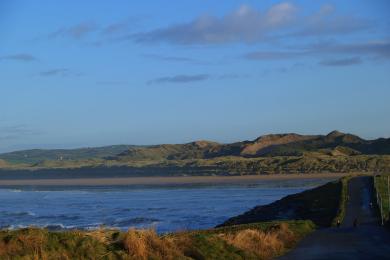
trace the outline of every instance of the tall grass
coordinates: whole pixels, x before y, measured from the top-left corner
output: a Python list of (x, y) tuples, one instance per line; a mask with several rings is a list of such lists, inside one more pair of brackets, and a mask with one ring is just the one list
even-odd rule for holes
[(270, 232), (266, 232), (261, 230), (251, 229), (245, 229), (234, 234), (223, 234), (220, 236), (230, 244), (240, 249), (247, 251), (252, 252), (262, 259), (269, 259), (276, 255), (278, 255), (286, 249), (286, 245), (292, 243), (296, 241), (296, 237), (293, 233), (289, 228), (287, 224), (282, 223)]
[(314, 229), (311, 221), (291, 221), (286, 223), (274, 222), (260, 223), (189, 232), (181, 232), (163, 235), (158, 235), (153, 229), (140, 230), (130, 229), (126, 232), (121, 232), (117, 230), (108, 230), (102, 229), (88, 232), (84, 231), (72, 231), (50, 232), (44, 229), (34, 228), (29, 228), (17, 230), (6, 230), (0, 231), (0, 260), (27, 259), (40, 259), (44, 260), (59, 259), (132, 259), (144, 260), (149, 259), (240, 259), (267, 259), (281, 254), (290, 248), (306, 234)]
[(390, 216), (390, 206), (389, 195), (388, 182), (388, 178), (390, 174), (383, 174), (374, 177), (374, 181), (375, 189), (378, 194), (379, 199), (378, 202), (378, 206), (381, 212), (383, 218), (385, 222), (389, 221)]
[(125, 233), (122, 239), (123, 248), (125, 249), (128, 255), (133, 259), (167, 259), (167, 260), (180, 258), (183, 254), (179, 250), (171, 237), (162, 237), (158, 236), (156, 232), (152, 229), (144, 230), (139, 230), (131, 229), (126, 233)]
[(353, 177), (351, 176), (348, 176), (341, 178), (339, 181), (341, 185), (340, 193), (338, 210), (337, 213), (332, 222), (332, 226), (336, 226), (338, 221), (342, 222), (344, 218), (346, 213), (346, 209), (348, 198), (348, 186), (349, 180)]

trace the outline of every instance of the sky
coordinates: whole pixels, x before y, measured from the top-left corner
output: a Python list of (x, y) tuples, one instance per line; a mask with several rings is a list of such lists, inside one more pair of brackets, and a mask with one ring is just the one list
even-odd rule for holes
[(276, 133), (325, 134), (335, 129), (355, 134), (367, 139), (390, 136), (390, 2), (385, 0), (331, 1), (250, 1), (227, 0), (115, 1), (63, 1), (1, 0), (0, 5), (0, 152), (37, 148), (65, 148), (125, 144), (183, 143), (203, 139), (226, 143), (241, 140), (250, 140), (264, 134)]

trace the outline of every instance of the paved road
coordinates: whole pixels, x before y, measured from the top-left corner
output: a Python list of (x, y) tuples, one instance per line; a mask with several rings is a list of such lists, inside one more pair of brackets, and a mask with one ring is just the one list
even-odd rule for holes
[[(319, 230), (309, 235), (299, 243), (297, 247), (279, 259), (333, 259), (390, 259), (390, 232), (379, 225), (379, 221), (376, 215), (369, 205), (372, 193), (372, 186), (370, 177), (363, 176), (351, 179), (349, 183), (349, 201), (347, 207), (345, 218), (340, 228), (328, 228)], [(358, 227), (353, 227), (353, 222), (356, 217), (359, 223)]]

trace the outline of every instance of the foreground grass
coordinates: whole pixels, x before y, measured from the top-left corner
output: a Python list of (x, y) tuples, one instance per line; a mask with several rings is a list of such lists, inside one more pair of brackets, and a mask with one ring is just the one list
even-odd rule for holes
[(318, 226), (321, 227), (329, 227), (336, 224), (338, 219), (342, 221), (345, 214), (346, 202), (348, 191), (348, 181), (350, 177), (345, 177), (339, 180), (330, 182), (320, 186), (298, 193), (287, 196), (270, 204), (266, 205), (257, 206), (241, 215), (233, 217), (224, 222), (221, 226), (228, 226), (242, 224), (276, 220), (287, 220), (291, 219), (300, 220), (310, 220)]
[(383, 174), (375, 177), (374, 185), (375, 183), (375, 189), (378, 193), (380, 199), (378, 203), (382, 205), (378, 205), (381, 210), (382, 207), (382, 211), (381, 211), (383, 219), (387, 222), (389, 221), (390, 206), (388, 184), (388, 178), (390, 174)]
[(127, 232), (121, 232), (114, 230), (98, 230), (90, 232), (74, 231), (51, 232), (45, 229), (31, 228), (8, 231), (0, 231), (0, 259), (268, 259), (282, 254), (293, 247), (297, 242), (314, 229), (314, 224), (310, 221), (288, 221), (284, 222), (268, 222), (234, 226), (200, 231), (182, 232), (158, 236), (154, 230), (137, 230), (131, 229)]
[(332, 224), (332, 226), (336, 226), (338, 221), (342, 222), (344, 218), (346, 213), (346, 209), (348, 198), (348, 183), (352, 176), (348, 176), (341, 178), (339, 181), (341, 185), (341, 188), (339, 196), (339, 201), (338, 210), (336, 215), (333, 219)]

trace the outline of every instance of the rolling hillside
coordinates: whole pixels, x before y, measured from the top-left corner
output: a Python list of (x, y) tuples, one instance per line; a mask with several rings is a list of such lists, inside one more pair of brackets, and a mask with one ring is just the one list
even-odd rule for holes
[(128, 145), (114, 145), (112, 146), (99, 147), (89, 148), (67, 149), (37, 149), (17, 151), (13, 152), (0, 154), (0, 159), (7, 161), (11, 163), (37, 163), (41, 161), (48, 160), (78, 160), (83, 159), (102, 158), (116, 155), (132, 147)]
[(365, 140), (355, 135), (334, 131), (326, 135), (271, 134), (262, 136), (252, 141), (245, 141), (228, 144), (223, 144), (207, 141), (198, 141), (185, 144), (168, 144), (148, 146), (128, 146), (124, 145), (66, 150), (31, 150), (0, 154), (0, 178), (43, 178), (62, 177), (66, 178), (81, 177), (167, 176), (204, 175), (238, 175), (267, 174), (333, 172), (345, 173), (350, 172), (384, 172), (390, 170), (390, 139)]
[(292, 133), (288, 134), (274, 134), (262, 136), (252, 141), (246, 141), (228, 144), (219, 144), (214, 142), (204, 141), (193, 142), (187, 144), (165, 145), (159, 145), (148, 147), (132, 147), (116, 156), (109, 158), (117, 160), (144, 160), (148, 159), (163, 160), (198, 159), (207, 159), (225, 156), (239, 156), (249, 158), (271, 156), (300, 156), (309, 153), (317, 153), (331, 155), (343, 155), (348, 156), (362, 154), (390, 154), (390, 139), (365, 140), (355, 135), (342, 133), (337, 131), (333, 131), (327, 135), (300, 135)]
[(0, 159), (4, 160), (10, 163), (30, 163), (35, 164), (44, 161), (99, 159), (105, 159), (119, 161), (160, 160), (208, 159), (227, 156), (237, 156), (247, 158), (265, 157), (274, 156), (301, 156), (307, 154), (315, 154), (337, 156), (350, 156), (362, 154), (370, 155), (377, 154), (379, 155), (390, 154), (390, 139), (381, 138), (374, 140), (366, 140), (354, 135), (334, 131), (326, 135), (301, 135), (292, 133), (286, 134), (273, 134), (261, 136), (253, 141), (245, 141), (227, 144), (222, 144), (209, 141), (197, 141), (185, 144), (167, 144), (147, 146), (118, 145), (92, 148), (66, 149), (45, 150), (41, 149), (19, 151), (10, 153), (0, 154)]

